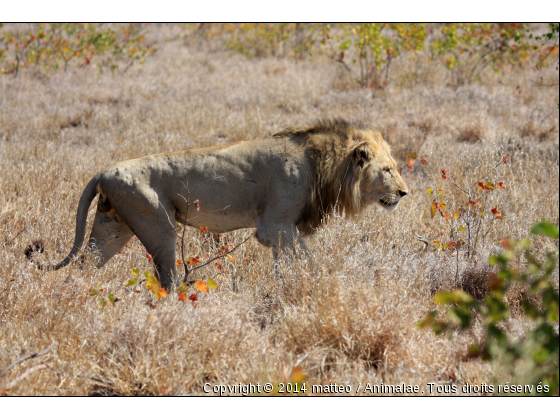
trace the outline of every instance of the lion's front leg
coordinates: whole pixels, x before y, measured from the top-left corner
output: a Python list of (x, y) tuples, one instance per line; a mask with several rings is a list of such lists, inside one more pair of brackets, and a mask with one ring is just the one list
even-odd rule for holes
[(257, 240), (263, 245), (267, 247), (271, 247), (274, 260), (277, 260), (280, 252), (283, 252), (287, 249), (291, 251), (295, 256), (298, 256), (298, 247), (307, 259), (310, 255), (309, 251), (303, 239), (299, 233), (295, 224), (291, 223), (277, 223), (275, 224), (263, 225), (257, 230), (256, 235)]

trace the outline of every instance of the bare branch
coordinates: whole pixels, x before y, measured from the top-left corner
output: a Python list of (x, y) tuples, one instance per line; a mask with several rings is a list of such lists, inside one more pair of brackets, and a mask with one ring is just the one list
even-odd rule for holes
[(0, 378), (4, 376), (8, 371), (18, 364), (30, 359), (43, 356), (52, 350), (53, 350), (57, 343), (53, 342), (53, 344), (46, 349), (40, 352), (36, 353), (29, 354), (21, 357), (10, 364), (3, 370), (0, 373)]
[[(206, 266), (212, 262), (221, 258), (225, 257), (227, 254), (222, 254), (215, 257), (214, 257), (203, 264), (190, 269), (191, 272), (204, 267), (205, 266)], [(234, 247), (232, 249), (229, 253), (232, 253), (251, 238), (255, 234), (252, 234), (247, 237), (240, 243)]]
[(453, 182), (456, 187), (465, 193), (468, 194), (468, 191), (460, 187), (454, 179), (448, 174), (446, 175), (444, 175), (448, 178)]
[(194, 190), (190, 191), (188, 188), (188, 180), (187, 178), (187, 183), (186, 187), (185, 184), (181, 181), (180, 181), (189, 194), (192, 193), (193, 193), (199, 188), (205, 184), (211, 181), (222, 178), (225, 178), (225, 176), (216, 176), (216, 177), (209, 179), (203, 182), (197, 186)]
[(49, 369), (54, 373), (56, 374), (60, 381), (60, 374), (45, 362), (36, 365), (28, 369), (21, 375), (16, 378), (6, 385), (6, 388), (9, 389), (13, 387), (18, 383), (34, 373), (40, 371), (40, 370)]
[(179, 237), (178, 233), (177, 232), (176, 225), (173, 224), (171, 220), (167, 211), (161, 202), (158, 199), (158, 203), (159, 203), (166, 214), (167, 217), (170, 224), (178, 237)]
[(414, 231), (411, 231), (417, 236), (417, 240), (424, 243), (427, 247), (429, 244), (428, 240), (426, 240), (426, 239), (422, 237)]
[(225, 210), (226, 209), (231, 206), (229, 205), (228, 205), (223, 208), (212, 211), (206, 212), (195, 217), (188, 219), (186, 219), (186, 222), (202, 217), (208, 214), (209, 214)]
[(493, 172), (501, 165), (504, 164), (504, 160), (502, 159), (499, 163), (495, 165), (492, 169), (479, 179), (473, 183), (469, 189), (469, 190), (471, 189), (479, 183), (482, 179), (486, 178)]

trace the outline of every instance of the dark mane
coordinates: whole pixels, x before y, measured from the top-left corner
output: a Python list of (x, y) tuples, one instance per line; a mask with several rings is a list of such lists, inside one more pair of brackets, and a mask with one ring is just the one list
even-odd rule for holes
[(345, 119), (340, 118), (326, 119), (320, 119), (311, 125), (303, 126), (291, 126), (273, 135), (274, 138), (279, 138), (289, 136), (300, 136), (305, 137), (314, 134), (337, 134), (346, 137), (351, 133), (355, 131), (355, 127)]
[(324, 222), (326, 217), (336, 211), (344, 211), (349, 217), (357, 214), (362, 204), (359, 185), (361, 178), (361, 169), (356, 158), (356, 148), (365, 141), (369, 143), (372, 148), (377, 148), (379, 143), (383, 141), (379, 133), (367, 129), (357, 128), (342, 118), (317, 120), (314, 124), (306, 126), (295, 126), (289, 127), (273, 135), (274, 139), (288, 137), (302, 145), (305, 149), (305, 154), (308, 162), (307, 177), (307, 201), (296, 224), (300, 232), (305, 235), (310, 234)]

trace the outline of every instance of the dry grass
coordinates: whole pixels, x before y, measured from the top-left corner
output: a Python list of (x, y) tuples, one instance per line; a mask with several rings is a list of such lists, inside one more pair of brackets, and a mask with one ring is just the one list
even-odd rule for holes
[[(97, 74), (94, 69), (79, 69), (38, 77), (25, 73), (0, 79), (0, 370), (22, 355), (40, 351), (55, 341), (58, 347), (39, 361), (21, 363), (3, 378), (7, 384), (47, 357), (50, 368), (35, 372), (6, 391), (10, 395), (149, 395), (201, 393), (204, 383), (226, 384), (287, 381), (295, 365), (304, 368), (309, 384), (412, 383), (428, 393), (427, 383), (488, 383), (494, 374), (487, 363), (466, 358), (468, 343), (479, 336), (481, 330), (450, 340), (416, 329), (415, 324), (433, 305), (432, 294), (439, 289), (460, 287), (480, 297), (486, 289), (489, 273), (487, 256), (498, 249), (494, 242), (506, 236), (525, 236), (533, 223), (544, 218), (558, 223), (558, 91), (531, 87), (536, 75), (530, 71), (484, 76), (483, 83), (449, 88), (444, 69), (407, 60), (395, 65), (392, 81), (382, 92), (359, 88), (333, 64), (319, 57), (299, 64), (287, 59), (246, 59), (223, 52), (214, 53), (173, 42), (159, 45), (159, 52), (142, 67), (132, 67), (126, 75)], [(197, 278), (215, 277), (220, 289), (200, 297), (196, 308), (173, 295), (155, 304), (149, 292), (136, 293), (123, 287), (132, 267), (150, 268), (142, 246), (136, 239), (99, 271), (87, 260), (83, 271), (73, 265), (57, 272), (39, 272), (24, 257), (25, 246), (37, 238), (45, 242), (45, 260), (60, 261), (72, 247), (77, 201), (86, 182), (99, 170), (116, 161), (151, 154), (267, 136), (288, 126), (337, 115), (381, 130), (392, 146), (411, 192), (394, 214), (372, 207), (354, 222), (335, 217), (308, 242), (315, 265), (287, 258), (281, 264), (281, 278), (274, 280), (270, 252), (251, 239), (218, 274), (211, 268), (197, 272)], [(428, 187), (444, 186), (450, 199), (464, 200), (436, 174), (445, 167), (457, 178), (472, 182), (504, 154), (509, 154), (511, 165), (501, 167), (493, 179), (506, 182), (507, 190), (493, 193), (487, 206), (499, 206), (505, 217), (500, 221), (487, 220), (479, 238), (477, 263), (460, 261), (460, 285), (455, 282), (455, 259), (417, 241), (413, 231), (433, 240), (444, 239), (447, 231), (441, 219), (430, 220)], [(224, 235), (219, 244), (193, 230), (189, 235), (189, 255), (202, 255), (225, 243), (240, 241), (249, 231)], [(122, 300), (102, 310), (88, 292), (99, 284)], [(412, 152), (429, 155), (429, 166), (415, 165), (411, 172), (403, 166), (405, 154)], [(513, 334), (521, 335), (526, 322), (518, 312), (509, 326)], [(550, 251), (551, 243), (536, 240), (537, 252)], [(531, 95), (519, 96), (516, 85)]]

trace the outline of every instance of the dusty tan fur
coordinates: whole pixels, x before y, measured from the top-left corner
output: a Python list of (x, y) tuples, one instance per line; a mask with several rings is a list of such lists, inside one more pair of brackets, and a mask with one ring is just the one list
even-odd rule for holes
[[(244, 141), (224, 146), (203, 148), (150, 156), (117, 163), (95, 175), (84, 190), (78, 207), (75, 242), (70, 254), (60, 263), (53, 267), (39, 267), (56, 270), (67, 265), (79, 252), (84, 241), (87, 212), (94, 197), (99, 194), (97, 212), (87, 248), (98, 253), (98, 267), (104, 266), (135, 234), (153, 257), (158, 278), (167, 290), (177, 280), (175, 242), (175, 223), (207, 227), (212, 232), (222, 233), (244, 228), (257, 228), (256, 237), (261, 244), (272, 249), (276, 259), (280, 250), (287, 247), (295, 251), (295, 242), (307, 253), (307, 249), (298, 231), (310, 235), (339, 204), (348, 216), (356, 215), (362, 206), (376, 202), (393, 209), (408, 191), (380, 134), (369, 130), (357, 130), (344, 120), (322, 120), (308, 127), (287, 129), (267, 139)], [(200, 210), (194, 211), (194, 202), (200, 203)]]

